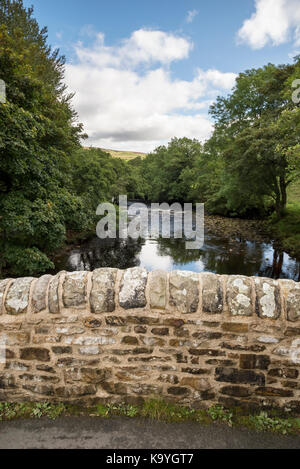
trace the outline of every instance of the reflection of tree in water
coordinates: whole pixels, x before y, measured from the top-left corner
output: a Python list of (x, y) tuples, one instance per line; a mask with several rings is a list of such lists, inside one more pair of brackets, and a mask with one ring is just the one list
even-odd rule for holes
[(142, 241), (129, 239), (124, 240), (116, 239), (111, 239), (101, 240), (96, 238), (86, 244), (81, 246), (79, 250), (74, 250), (69, 257), (68, 261), (67, 270), (85, 270), (89, 271), (103, 267), (111, 267), (123, 269), (139, 265), (139, 260), (138, 255), (141, 249)]
[(299, 281), (300, 277), (300, 268), (299, 263), (290, 263), (288, 267), (288, 271), (283, 271), (284, 263), (284, 252), (273, 249), (273, 259), (266, 259), (265, 255), (266, 245), (256, 242), (249, 242), (241, 238), (223, 238), (207, 234), (205, 240), (205, 244), (202, 250), (185, 250), (185, 239), (166, 239), (160, 238), (157, 240), (158, 244), (158, 254), (161, 256), (168, 256), (172, 258), (175, 264), (184, 265), (193, 262), (201, 261), (204, 271), (213, 272), (221, 274), (256, 276), (257, 275), (272, 278), (289, 277)]
[(187, 250), (185, 247), (185, 239), (172, 239), (158, 238), (157, 240), (158, 244), (158, 248), (157, 252), (161, 257), (165, 256), (169, 256), (173, 259), (174, 263), (183, 265), (187, 263), (200, 260), (202, 250)]
[[(167, 257), (172, 259), (174, 263), (183, 267), (187, 264), (187, 269), (199, 271), (199, 269), (220, 274), (256, 276), (256, 275), (273, 278), (291, 278), (300, 282), (300, 263), (293, 259), (288, 259), (283, 252), (273, 249), (271, 245), (258, 242), (250, 242), (243, 239), (224, 237), (210, 233), (206, 233), (204, 247), (200, 250), (187, 250), (185, 246), (185, 239), (169, 239), (159, 238), (155, 240), (157, 250), (156, 255), (162, 258)], [(61, 259), (61, 263), (56, 263), (56, 271), (65, 269), (70, 271), (79, 270), (92, 270), (102, 267), (112, 267), (123, 269), (141, 265), (140, 256), (144, 240), (133, 240), (129, 238), (125, 240), (115, 239), (102, 240), (95, 238), (90, 241), (81, 245), (78, 249), (74, 249), (67, 258)], [(161, 268), (156, 267), (154, 261), (153, 268)]]

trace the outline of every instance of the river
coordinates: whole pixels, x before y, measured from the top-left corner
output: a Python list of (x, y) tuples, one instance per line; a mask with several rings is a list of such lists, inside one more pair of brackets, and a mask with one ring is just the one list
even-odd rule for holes
[(211, 272), (219, 274), (258, 276), (274, 278), (287, 278), (300, 281), (300, 262), (279, 249), (275, 248), (271, 241), (247, 239), (247, 235), (225, 234), (216, 233), (205, 225), (204, 236), (204, 246), (200, 249), (186, 250), (185, 239), (176, 239), (172, 235), (170, 239), (161, 238), (161, 232), (155, 237), (146, 236), (137, 240), (129, 239), (111, 239), (101, 240), (96, 236), (92, 239), (72, 248), (55, 260), (57, 271), (63, 270), (72, 271), (85, 270), (89, 271), (102, 267), (115, 267), (121, 269), (137, 266), (143, 267), (150, 271), (161, 269), (168, 271), (179, 269), (197, 272)]

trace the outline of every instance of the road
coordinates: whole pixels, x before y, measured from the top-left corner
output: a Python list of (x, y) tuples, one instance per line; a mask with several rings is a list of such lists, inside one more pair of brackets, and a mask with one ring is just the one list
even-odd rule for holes
[(246, 429), (232, 428), (218, 424), (205, 426), (192, 422), (171, 424), (141, 419), (114, 418), (106, 419), (94, 417), (67, 417), (52, 421), (48, 419), (0, 422), (0, 449), (151, 449), (277, 449), (300, 449), (300, 437), (288, 436), (283, 436), (267, 433), (256, 433)]

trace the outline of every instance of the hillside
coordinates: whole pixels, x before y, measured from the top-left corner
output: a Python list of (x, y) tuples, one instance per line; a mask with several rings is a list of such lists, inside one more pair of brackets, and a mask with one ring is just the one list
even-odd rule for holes
[[(144, 158), (146, 155), (146, 153), (137, 152), (131, 151), (122, 151), (107, 149), (101, 148), (101, 150), (110, 154), (110, 155), (114, 157), (123, 159), (127, 160), (131, 160), (140, 156), (140, 157)], [(87, 149), (92, 148), (90, 147), (84, 147)]]

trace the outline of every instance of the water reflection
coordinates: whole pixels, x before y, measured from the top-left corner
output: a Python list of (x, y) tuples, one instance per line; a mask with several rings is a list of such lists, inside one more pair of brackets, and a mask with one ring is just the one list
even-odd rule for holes
[(90, 241), (73, 250), (64, 258), (57, 263), (57, 271), (64, 269), (68, 271), (83, 270), (92, 270), (102, 267), (114, 267), (123, 269), (135, 266), (145, 267), (149, 271), (160, 269), (168, 271), (177, 269), (199, 272), (207, 271), (222, 274), (241, 274), (251, 276), (262, 276), (274, 278), (288, 278), (300, 281), (300, 263), (285, 253), (274, 249), (271, 244), (249, 241), (238, 238), (226, 238), (205, 232), (205, 244), (201, 250), (185, 250), (185, 239), (164, 239), (160, 237), (153, 239), (148, 238), (136, 240), (129, 239), (125, 240), (101, 240), (96, 237)]

